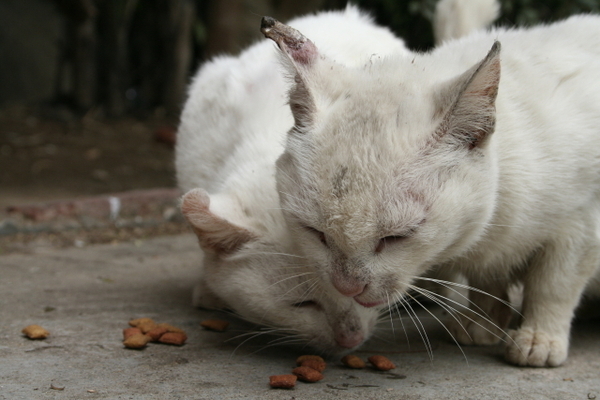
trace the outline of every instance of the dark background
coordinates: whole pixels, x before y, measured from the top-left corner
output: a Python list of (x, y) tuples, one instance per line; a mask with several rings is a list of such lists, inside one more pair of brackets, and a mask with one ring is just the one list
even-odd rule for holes
[[(171, 147), (189, 78), (203, 61), (221, 53), (236, 53), (259, 38), (260, 17), (267, 14), (284, 21), (295, 16), (324, 9), (339, 9), (345, 7), (345, 0), (85, 0), (0, 0), (0, 205), (153, 187), (175, 186)], [(356, 4), (371, 13), (380, 24), (388, 26), (413, 49), (428, 50), (433, 44), (431, 22), (436, 0), (354, 0)], [(501, 0), (501, 15), (496, 25), (530, 25), (559, 19), (575, 13), (600, 11), (600, 0)]]

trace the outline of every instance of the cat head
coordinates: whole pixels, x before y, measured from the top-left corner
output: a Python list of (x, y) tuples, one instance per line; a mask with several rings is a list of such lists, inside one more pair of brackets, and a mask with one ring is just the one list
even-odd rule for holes
[(460, 253), (482, 234), (493, 210), (496, 189), (494, 155), (489, 146), (495, 126), (495, 104), (500, 74), (500, 43), (495, 43), (483, 60), (450, 77), (446, 65), (431, 64), (429, 56), (401, 56), (374, 60), (362, 68), (350, 68), (337, 64), (321, 54), (315, 44), (298, 32), (273, 20), (263, 21), (263, 33), (275, 41), (283, 52), (282, 61), (295, 82), (288, 99), (296, 123), (288, 133), (285, 152), (277, 162), (277, 181), (281, 205), (291, 231), (305, 256), (318, 266), (324, 284), (368, 307), (394, 301), (405, 294), (415, 277), (424, 273), (432, 266)]
[[(252, 209), (242, 209), (236, 199), (229, 195), (208, 195), (204, 190), (194, 189), (183, 196), (181, 207), (182, 211), (194, 230), (204, 254), (202, 282), (194, 289), (195, 305), (207, 308), (227, 309), (232, 310), (243, 319), (272, 328), (278, 333), (285, 333), (319, 350), (329, 353), (338, 353), (355, 349), (370, 337), (379, 314), (378, 310), (365, 308), (348, 298), (323, 289), (320, 281), (301, 256), (295, 255), (281, 215), (276, 216), (280, 227), (265, 221), (253, 221)], [(279, 213), (275, 198), (275, 205), (259, 204), (262, 209), (268, 209), (272, 213)], [(264, 229), (259, 226), (265, 224)]]

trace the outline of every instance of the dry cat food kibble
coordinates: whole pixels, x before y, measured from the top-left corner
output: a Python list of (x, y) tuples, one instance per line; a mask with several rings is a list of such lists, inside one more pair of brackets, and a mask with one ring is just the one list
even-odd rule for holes
[(185, 333), (185, 331), (179, 328), (169, 324), (165, 323), (160, 323), (156, 326), (159, 328), (163, 328), (167, 329), (167, 332), (184, 333)]
[(132, 335), (123, 341), (124, 346), (131, 349), (141, 349), (145, 347), (151, 341), (150, 337), (144, 334), (140, 333)]
[(142, 332), (139, 328), (135, 327), (131, 327), (129, 328), (125, 328), (123, 331), (123, 339), (125, 340), (132, 336), (136, 335), (137, 334), (142, 334)]
[(273, 388), (280, 388), (289, 389), (295, 386), (297, 380), (297, 376), (292, 374), (287, 374), (283, 375), (274, 375), (269, 377), (270, 381), (270, 386)]
[(324, 363), (325, 362), (323, 358), (317, 355), (300, 355), (296, 360), (296, 364), (299, 366), (301, 366), (303, 362), (307, 361), (308, 360), (314, 360), (319, 361)]
[(158, 341), (161, 337), (162, 336), (168, 332), (168, 328), (164, 327), (155, 326), (154, 328), (147, 332), (146, 331), (146, 335), (150, 336), (153, 342)]
[(393, 369), (397, 368), (396, 367), (389, 359), (383, 356), (379, 355), (376, 355), (369, 357), (368, 360), (376, 369), (383, 371), (387, 371)]
[(157, 323), (153, 320), (149, 318), (139, 318), (128, 321), (131, 327), (123, 330), (124, 339), (123, 343), (125, 347), (135, 349), (142, 349), (150, 342), (157, 342), (167, 344), (180, 346), (184, 344), (187, 339), (186, 333), (181, 329), (172, 325), (164, 323)]
[(326, 364), (324, 360), (312, 359), (304, 359), (299, 365), (304, 367), (308, 367), (313, 369), (319, 372), (323, 372), (326, 368)]
[(145, 322), (138, 325), (137, 324), (137, 328), (141, 330), (143, 333), (147, 333), (157, 327), (157, 324), (153, 321), (151, 322)]
[(229, 321), (219, 320), (205, 320), (200, 323), (200, 325), (206, 329), (216, 331), (222, 331), (226, 330), (229, 325)]
[(166, 344), (170, 344), (180, 346), (184, 344), (187, 339), (187, 335), (185, 333), (171, 332), (167, 332), (160, 336), (158, 340), (158, 342)]
[(316, 382), (321, 380), (325, 377), (318, 371), (306, 366), (301, 366), (293, 369), (292, 373), (298, 377), (298, 379), (304, 382), (311, 382), (309, 383)]
[(138, 326), (144, 324), (148, 323), (152, 323), (155, 324), (154, 320), (153, 320), (150, 318), (140, 318), (136, 319), (133, 319), (129, 321), (129, 325), (133, 327), (140, 327)]
[(29, 339), (36, 340), (44, 339), (49, 336), (49, 332), (45, 329), (42, 327), (38, 325), (30, 325), (22, 329), (22, 333), (26, 335)]
[(364, 361), (359, 357), (355, 355), (345, 355), (341, 360), (344, 365), (350, 368), (359, 369), (365, 368), (366, 365)]

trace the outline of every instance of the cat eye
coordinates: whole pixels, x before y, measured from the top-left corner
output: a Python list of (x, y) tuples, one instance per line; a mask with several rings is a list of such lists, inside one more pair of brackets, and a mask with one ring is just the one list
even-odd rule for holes
[(293, 307), (300, 308), (313, 308), (317, 310), (321, 310), (322, 308), (320, 304), (315, 301), (311, 300), (308, 300), (304, 301), (293, 304)]
[(327, 246), (327, 241), (324, 233), (316, 229), (309, 226), (306, 226), (306, 229), (311, 232), (318, 237), (319, 240), (326, 246)]
[(411, 235), (391, 235), (380, 239), (375, 249), (375, 253), (380, 253), (387, 245), (391, 245), (405, 240)]

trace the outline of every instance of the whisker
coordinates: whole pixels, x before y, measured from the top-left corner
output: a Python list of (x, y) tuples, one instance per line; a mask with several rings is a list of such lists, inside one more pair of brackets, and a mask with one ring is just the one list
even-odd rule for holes
[(410, 350), (410, 344), (409, 339), (408, 332), (405, 327), (403, 319), (400, 314), (400, 308), (399, 310), (397, 303), (399, 302), (395, 302), (394, 306), (395, 306), (397, 313), (399, 318), (398, 318), (401, 324), (401, 326), (404, 332), (407, 342), (407, 344)]
[(417, 276), (416, 279), (424, 280), (429, 281), (440, 284), (440, 285), (450, 289), (447, 285), (453, 286), (461, 288), (470, 290), (478, 293), (486, 295), (493, 299), (498, 301), (505, 305), (522, 317), (522, 315), (510, 302), (498, 297), (491, 294), (475, 287), (455, 282), (426, 277), (421, 276)]
[(267, 289), (271, 288), (271, 287), (286, 281), (290, 279), (298, 278), (304, 276), (311, 275), (314, 273), (312, 272), (304, 272), (306, 273), (297, 274), (287, 277), (275, 282), (267, 287)]
[(297, 338), (295, 339), (293, 338), (288, 341), (279, 343), (269, 344), (262, 346), (258, 349), (255, 351), (251, 353), (249, 353), (249, 355), (253, 355), (259, 353), (259, 352), (271, 347), (288, 345), (293, 344), (299, 344), (304, 342), (305, 340), (301, 338)]
[[(392, 334), (395, 340), (395, 331), (393, 322), (392, 313), (391, 307), (388, 307), (390, 320), (390, 324), (392, 329)], [(389, 294), (386, 289), (386, 292), (387, 304), (391, 304), (390, 301)]]
[(296, 258), (305, 258), (303, 256), (288, 253), (282, 252), (276, 252), (260, 251), (262, 252), (257, 251), (255, 252), (249, 252), (245, 254), (254, 255), (275, 255), (291, 257)]
[(245, 332), (227, 339), (223, 342), (228, 342), (243, 338), (243, 337), (248, 336), (258, 336), (266, 334), (277, 334), (278, 332), (282, 330), (278, 328), (267, 329), (269, 328), (263, 328), (262, 330), (258, 331)]
[[(443, 322), (421, 303), (409, 294), (406, 294), (409, 296), (427, 312), (439, 323), (450, 336), (457, 346), (463, 355), (468, 366), (468, 359), (465, 353), (460, 344), (452, 334)], [(443, 302), (433, 297), (432, 296), (431, 300), (435, 303), (439, 305), (444, 309), (448, 311), (447, 306)], [(464, 331), (469, 335), (465, 328), (455, 316), (453, 316)], [(430, 297), (425, 294), (422, 294), (426, 297)]]
[[(418, 319), (414, 311), (408, 302), (404, 299), (400, 297), (399, 302), (406, 311), (418, 332), (427, 350), (429, 356), (432, 361), (433, 356), (431, 355), (432, 351), (428, 342), (428, 338), (426, 339), (426, 334), (420, 330), (424, 328)], [(419, 323), (419, 324), (415, 321), (415, 317)], [(412, 311), (409, 311), (409, 307), (410, 309)]]
[[(507, 336), (510, 336), (501, 328), (488, 316), (480, 313), (456, 301), (449, 298), (443, 296), (439, 294), (422, 288), (417, 288), (416, 286), (411, 289), (418, 291), (425, 291), (429, 292), (431, 296), (434, 296), (438, 299), (442, 299), (450, 302), (470, 311), (477, 316), (481, 318), (497, 329), (502, 332)], [(467, 314), (458, 310), (457, 308), (451, 307), (451, 310), (456, 313), (457, 313), (480, 327), (500, 340), (506, 343), (506, 339), (503, 337), (497, 334), (478, 322)], [(465, 331), (470, 338), (471, 338), (469, 334)], [(424, 296), (426, 295), (422, 292)], [(449, 305), (445, 303), (447, 306)]]

